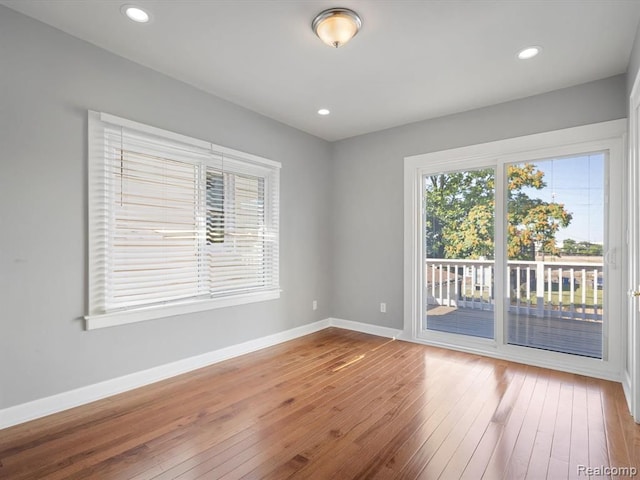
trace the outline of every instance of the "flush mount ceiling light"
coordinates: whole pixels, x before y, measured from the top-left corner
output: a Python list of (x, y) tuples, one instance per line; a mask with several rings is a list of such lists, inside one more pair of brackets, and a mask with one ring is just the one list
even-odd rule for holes
[(140, 8), (136, 6), (132, 5), (123, 5), (121, 8), (121, 12), (131, 20), (138, 23), (146, 23), (150, 21), (150, 16), (147, 12)]
[(330, 110), (329, 110), (325, 108), (320, 108), (317, 113), (320, 115), (325, 116), (330, 114)]
[(517, 55), (519, 59), (524, 60), (530, 59), (536, 56), (540, 53), (541, 49), (541, 47), (537, 46), (530, 46), (519, 51), (518, 55)]
[(357, 34), (362, 25), (361, 19), (354, 11), (344, 8), (332, 8), (321, 12), (316, 16), (312, 23), (312, 29), (321, 40), (328, 45), (337, 48), (345, 44)]

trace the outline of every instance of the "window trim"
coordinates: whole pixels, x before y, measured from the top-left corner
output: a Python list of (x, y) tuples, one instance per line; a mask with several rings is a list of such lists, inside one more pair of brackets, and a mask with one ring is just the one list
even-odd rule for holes
[[(104, 255), (101, 251), (101, 236), (97, 211), (104, 204), (105, 200), (95, 180), (103, 177), (105, 140), (102, 131), (106, 124), (131, 129), (143, 134), (153, 135), (171, 141), (193, 146), (200, 149), (205, 149), (229, 159), (229, 164), (238, 164), (256, 171), (263, 171), (265, 178), (271, 178), (268, 189), (274, 189), (273, 197), (265, 198), (266, 203), (276, 202), (275, 212), (267, 217), (267, 222), (275, 225), (277, 233), (279, 221), (279, 171), (282, 165), (275, 161), (169, 131), (143, 124), (102, 112), (88, 111), (88, 118), (88, 255), (88, 314), (84, 316), (86, 329), (89, 330), (127, 324), (142, 321), (258, 302), (279, 299), (281, 290), (279, 286), (252, 292), (240, 292), (208, 297), (197, 297), (145, 306), (139, 306), (109, 312), (101, 311), (99, 306), (104, 299)], [(277, 242), (275, 265), (279, 264)], [(276, 271), (275, 280), (279, 277)]]
[(86, 329), (90, 330), (173, 316), (204, 311), (213, 309), (236, 306), (251, 303), (279, 299), (282, 289), (274, 291), (237, 294), (231, 296), (175, 302), (164, 305), (156, 305), (109, 313), (85, 316)]

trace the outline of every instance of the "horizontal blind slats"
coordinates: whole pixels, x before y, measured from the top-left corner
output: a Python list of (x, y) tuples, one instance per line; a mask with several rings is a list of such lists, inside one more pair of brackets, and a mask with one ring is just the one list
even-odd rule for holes
[(274, 162), (260, 164), (254, 156), (246, 162), (240, 157), (226, 158), (215, 152), (192, 144), (161, 136), (104, 123), (98, 131), (100, 136), (89, 151), (100, 150), (99, 162), (90, 165), (90, 200), (91, 252), (100, 260), (92, 269), (91, 303), (105, 313), (177, 301), (278, 289), (278, 265), (279, 172)]

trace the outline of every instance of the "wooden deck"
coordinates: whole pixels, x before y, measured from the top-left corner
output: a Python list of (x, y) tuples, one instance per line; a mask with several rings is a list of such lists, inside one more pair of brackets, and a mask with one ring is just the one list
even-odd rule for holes
[[(596, 321), (548, 317), (539, 317), (521, 314), (509, 313), (508, 324), (508, 343), (542, 349), (596, 358), (602, 358), (602, 322)], [(431, 306), (427, 311), (427, 325), (430, 330), (488, 338), (494, 338), (494, 311), (442, 306)]]
[(634, 424), (627, 409), (620, 384), (333, 328), (68, 411), (0, 431), (0, 478), (13, 480), (96, 479), (100, 480), (239, 479), (382, 479), (467, 479), (472, 480), (597, 478), (580, 473), (580, 467), (640, 468), (640, 426)]

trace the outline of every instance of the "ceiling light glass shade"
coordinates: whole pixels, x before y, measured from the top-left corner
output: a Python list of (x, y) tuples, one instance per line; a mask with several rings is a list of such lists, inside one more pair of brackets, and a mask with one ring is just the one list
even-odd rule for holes
[(317, 15), (312, 24), (312, 29), (321, 40), (328, 45), (337, 48), (343, 45), (356, 35), (361, 27), (362, 23), (360, 18), (354, 11), (343, 8), (332, 8), (324, 11)]

